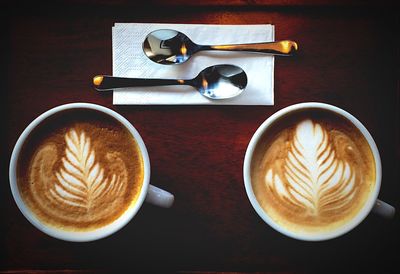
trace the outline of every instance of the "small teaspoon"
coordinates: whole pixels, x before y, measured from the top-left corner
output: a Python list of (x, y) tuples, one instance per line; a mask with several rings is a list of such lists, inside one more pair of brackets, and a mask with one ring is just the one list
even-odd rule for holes
[(191, 39), (184, 34), (176, 30), (164, 29), (154, 31), (147, 35), (142, 45), (145, 55), (154, 62), (167, 65), (170, 64), (178, 64), (186, 62), (190, 58), (199, 51), (208, 50), (235, 51), (240, 51), (264, 53), (274, 55), (290, 56), (297, 51), (298, 47), (296, 42), (288, 40), (274, 42), (226, 45), (199, 45), (190, 40)]
[(222, 64), (208, 67), (201, 71), (195, 78), (186, 80), (180, 79), (155, 79), (133, 78), (127, 78), (102, 75), (98, 75), (93, 78), (93, 84), (95, 89), (101, 92), (119, 88), (133, 87), (156, 86), (179, 85), (190, 85), (198, 90), (200, 94), (210, 99), (227, 99), (240, 95), (247, 85), (247, 76), (244, 70), (238, 66)]

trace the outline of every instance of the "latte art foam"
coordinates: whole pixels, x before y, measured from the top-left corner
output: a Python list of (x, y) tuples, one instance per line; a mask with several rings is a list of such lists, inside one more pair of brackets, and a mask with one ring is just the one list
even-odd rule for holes
[[(79, 134), (72, 128), (65, 136), (66, 145), (65, 156), (61, 158), (62, 164), (59, 170), (53, 173), (49, 170), (48, 163), (52, 162), (58, 158), (57, 152), (51, 144), (46, 145), (41, 148), (32, 162), (32, 168), (30, 174), (30, 181), (35, 183), (30, 185), (31, 189), (36, 201), (43, 207), (48, 200), (53, 202), (55, 207), (59, 207), (66, 211), (80, 211), (89, 215), (93, 219), (99, 218), (103, 214), (101, 205), (109, 200), (114, 201), (121, 198), (127, 186), (127, 170), (125, 165), (119, 156), (112, 153), (107, 153), (106, 159), (110, 161), (112, 173), (105, 174), (104, 169), (95, 158), (95, 152), (90, 145), (90, 139), (86, 136), (84, 130)], [(44, 192), (38, 191), (43, 188), (48, 190)]]
[(338, 117), (319, 115), (306, 115), (302, 113), (295, 117), (287, 117), (285, 121), (280, 121), (281, 125), (266, 133), (269, 134), (262, 143), (258, 146), (252, 170), (252, 176), (253, 188), (257, 199), (266, 212), (276, 221), (290, 230), (299, 230), (308, 232), (334, 229), (347, 222), (360, 211), (374, 185), (375, 175), (373, 155), (364, 137), (350, 122)]
[[(351, 202), (355, 192), (355, 183), (356, 177), (355, 172), (356, 166), (352, 166), (344, 159), (340, 159), (334, 150), (327, 132), (321, 125), (315, 123), (310, 120), (305, 120), (297, 126), (293, 140), (288, 143), (287, 154), (280, 168), (271, 167), (267, 172), (265, 178), (266, 183), (270, 190), (277, 199), (290, 202), (291, 206), (296, 207), (314, 216), (323, 215), (327, 212), (334, 210), (339, 210)], [(350, 150), (354, 149), (350, 140), (343, 139), (343, 143), (341, 145)]]
[(143, 165), (141, 155), (135, 141), (128, 131), (118, 122), (109, 117), (93, 111), (76, 110), (51, 119), (44, 125), (34, 132), (22, 150), (17, 170), (18, 176), (18, 185), (22, 197), (28, 206), (40, 220), (49, 225), (68, 230), (91, 230), (109, 224), (119, 217), (126, 209), (133, 205), (140, 191), (143, 179)]

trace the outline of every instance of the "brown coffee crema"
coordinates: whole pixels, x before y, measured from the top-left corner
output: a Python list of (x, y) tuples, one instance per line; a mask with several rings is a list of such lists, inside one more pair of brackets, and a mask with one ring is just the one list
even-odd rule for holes
[(252, 184), (255, 195), (259, 203), (264, 210), (274, 221), (290, 231), (306, 233), (328, 232), (342, 226), (356, 216), (363, 207), (375, 185), (375, 163), (373, 154), (367, 141), (361, 132), (349, 121), (345, 118), (327, 111), (315, 109), (309, 109), (289, 114), (275, 122), (263, 135), (256, 147), (252, 162), (251, 171)]
[(98, 111), (85, 109), (71, 109), (54, 115), (48, 118), (32, 132), (23, 146), (18, 160), (17, 171), (17, 184), (23, 200), (40, 221), (50, 226), (65, 230), (76, 231), (84, 231), (93, 230), (111, 223), (119, 217), (131, 206), (135, 204), (142, 187), (144, 174), (143, 159), (136, 141), (128, 130), (117, 120)]

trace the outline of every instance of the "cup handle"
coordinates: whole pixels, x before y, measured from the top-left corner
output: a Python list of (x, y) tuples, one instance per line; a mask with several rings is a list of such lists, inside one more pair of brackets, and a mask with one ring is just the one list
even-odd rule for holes
[(151, 204), (162, 207), (166, 208), (170, 208), (172, 205), (174, 201), (174, 195), (162, 189), (152, 185), (149, 185), (148, 191), (147, 194), (145, 201)]
[(375, 213), (381, 216), (389, 219), (394, 217), (395, 212), (395, 208), (389, 204), (385, 202), (378, 199), (377, 200), (372, 210)]

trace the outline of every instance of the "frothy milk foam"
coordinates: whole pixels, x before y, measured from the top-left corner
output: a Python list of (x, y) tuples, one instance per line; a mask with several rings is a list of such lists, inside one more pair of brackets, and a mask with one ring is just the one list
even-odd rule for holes
[(67, 230), (92, 230), (111, 223), (123, 213), (135, 200), (140, 192), (143, 176), (143, 164), (139, 149), (135, 141), (126, 128), (116, 120), (101, 113), (91, 110), (78, 110), (65, 111), (49, 119), (32, 133), (22, 150), (17, 170), (18, 177), (17, 181), (22, 197), (28, 206), (40, 220), (51, 226)]
[(256, 153), (252, 165), (252, 184), (257, 199), (264, 210), (278, 223), (290, 230), (311, 233), (318, 231), (328, 231), (339, 227), (353, 218), (363, 206), (374, 185), (375, 177), (375, 165), (373, 156), (368, 144), (362, 134), (357, 128), (344, 118), (322, 111), (310, 110), (301, 113), (297, 113), (281, 119), (278, 123), (265, 133), (264, 139), (257, 146)]

